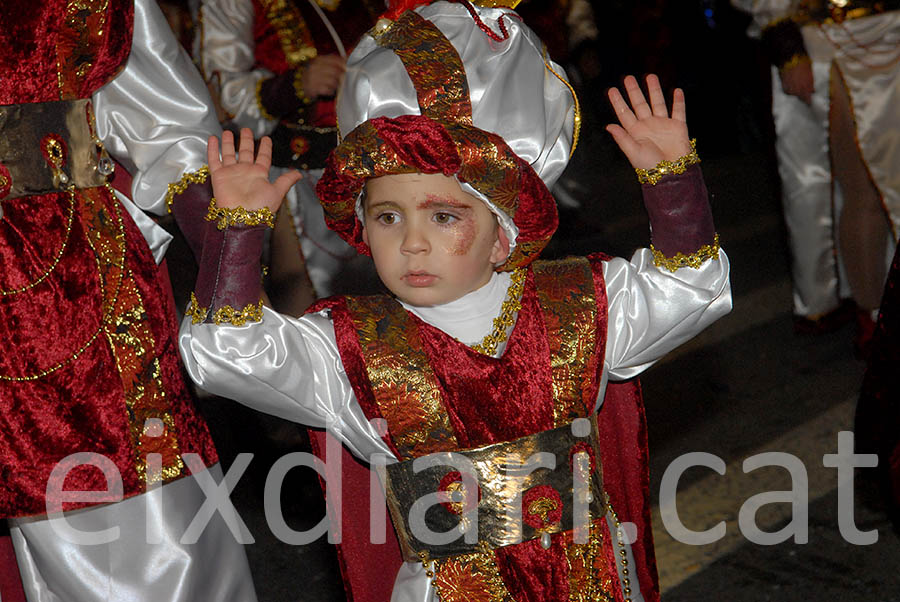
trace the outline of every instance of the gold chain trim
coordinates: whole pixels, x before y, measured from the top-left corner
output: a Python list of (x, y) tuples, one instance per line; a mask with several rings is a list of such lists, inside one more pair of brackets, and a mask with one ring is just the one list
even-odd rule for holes
[[(257, 304), (250, 303), (240, 310), (236, 310), (232, 306), (228, 305), (219, 308), (213, 313), (212, 320), (216, 325), (229, 324), (233, 326), (242, 326), (249, 322), (258, 322), (262, 320), (263, 314), (263, 302), (262, 298)], [(199, 324), (205, 321), (209, 312), (208, 308), (202, 307), (199, 302), (194, 293), (192, 291), (190, 303), (185, 313), (186, 316), (191, 318), (192, 324)]]
[(640, 183), (655, 185), (666, 175), (676, 175), (685, 173), (689, 166), (700, 163), (700, 159), (696, 150), (696, 139), (691, 139), (690, 143), (692, 151), (672, 162), (664, 160), (657, 164), (654, 168), (647, 170), (639, 168), (635, 168)]
[(168, 211), (171, 214), (175, 199), (175, 196), (184, 192), (190, 184), (201, 184), (206, 182), (209, 176), (209, 170), (207, 164), (197, 170), (192, 172), (185, 172), (179, 181), (168, 184), (166, 196), (165, 198)]
[(53, 260), (44, 273), (31, 283), (15, 289), (5, 290), (0, 289), (0, 296), (8, 296), (24, 292), (33, 288), (45, 280), (55, 269), (61, 260), (67, 247), (74, 220), (76, 200), (75, 199), (75, 190), (74, 186), (70, 186), (67, 190), (69, 194), (69, 212), (66, 229), (61, 247)]
[[(48, 368), (27, 376), (11, 376), (0, 374), (0, 381), (22, 382), (35, 381), (43, 378), (78, 359), (97, 339), (101, 333), (103, 333), (113, 316), (122, 284), (125, 265), (126, 246), (124, 222), (121, 214), (122, 210), (120, 204), (116, 203), (113, 206), (115, 210), (117, 232), (115, 239), (119, 243), (118, 256), (112, 259), (112, 265), (117, 268), (118, 278), (114, 286), (114, 293), (110, 296), (111, 301), (106, 309), (104, 314), (101, 318), (99, 328), (90, 336), (88, 340), (67, 358)], [(101, 256), (95, 253), (95, 259), (99, 273), (102, 273)], [(100, 284), (103, 296), (106, 297), (106, 284), (101, 276)], [(116, 198), (111, 186), (107, 183), (105, 187), (112, 198)]]
[(650, 248), (653, 255), (655, 265), (666, 269), (672, 273), (683, 267), (689, 267), (697, 269), (708, 259), (717, 260), (720, 248), (719, 241), (719, 235), (716, 234), (712, 245), (704, 245), (690, 255), (684, 255), (679, 251), (674, 257), (668, 258), (651, 244)]
[(217, 222), (217, 229), (224, 230), (231, 226), (241, 225), (250, 226), (266, 225), (270, 228), (275, 228), (275, 217), (271, 210), (265, 207), (254, 210), (248, 210), (242, 207), (228, 208), (219, 208), (216, 204), (216, 199), (213, 197), (210, 202), (208, 213), (205, 217), (205, 221)]
[[(569, 158), (571, 159), (578, 145), (582, 123), (582, 118), (580, 102), (578, 97), (572, 85), (562, 76), (552, 68), (546, 46), (542, 47), (542, 56), (545, 66), (561, 83), (567, 87), (574, 101), (574, 117), (573, 138), (572, 145), (569, 152)], [(500, 6), (508, 3), (500, 2), (493, 3), (493, 5)], [(519, 4), (517, 2), (507, 4)]]
[(512, 272), (511, 277), (512, 281), (507, 291), (507, 295), (502, 305), (500, 315), (493, 321), (493, 331), (484, 337), (480, 343), (472, 346), (472, 349), (484, 355), (493, 356), (499, 345), (507, 339), (509, 327), (513, 326), (516, 314), (521, 308), (521, 298), (527, 273), (523, 267)]

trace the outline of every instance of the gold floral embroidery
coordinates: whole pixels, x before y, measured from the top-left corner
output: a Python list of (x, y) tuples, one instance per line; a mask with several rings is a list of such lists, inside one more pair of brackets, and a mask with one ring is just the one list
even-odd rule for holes
[(593, 374), (589, 373), (590, 363), (596, 343), (597, 314), (592, 271), (587, 258), (578, 257), (557, 261), (537, 261), (533, 266), (535, 285), (547, 329), (550, 352), (554, 406), (554, 426), (560, 426), (585, 415), (589, 408), (593, 407), (594, 400), (588, 398), (592, 391)]
[(501, 577), (494, 552), (485, 546), (477, 553), (460, 555), (435, 561), (433, 584), (441, 602), (514, 602)]
[(446, 410), (443, 406), (440, 388), (423, 346), (417, 327), (400, 304), (379, 296), (369, 297), (347, 297), (347, 305), (355, 325), (371, 386), (381, 413), (388, 423), (389, 431), (402, 459), (412, 458), (440, 451), (450, 451), (458, 447)]
[(60, 42), (56, 44), (58, 86), (61, 100), (78, 98), (81, 82), (93, 66), (98, 45), (104, 35), (109, 0), (71, 0), (67, 3), (64, 23), (60, 32)]
[(613, 593), (617, 583), (614, 567), (610, 567), (604, 548), (610, 545), (609, 538), (603, 536), (609, 531), (605, 527), (605, 517), (591, 521), (589, 537), (587, 543), (581, 544), (574, 543), (572, 530), (565, 534), (564, 542), (569, 572), (569, 602), (611, 602), (616, 599)]

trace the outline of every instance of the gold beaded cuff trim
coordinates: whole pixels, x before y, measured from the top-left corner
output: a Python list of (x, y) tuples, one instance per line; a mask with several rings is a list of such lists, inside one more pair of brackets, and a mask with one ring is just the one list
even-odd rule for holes
[[(218, 309), (213, 313), (212, 320), (216, 325), (228, 324), (234, 326), (242, 326), (249, 322), (258, 322), (262, 320), (262, 312), (263, 302), (261, 299), (258, 303), (246, 305), (242, 310), (237, 310), (228, 305), (222, 307)], [(190, 303), (185, 315), (190, 317), (193, 324), (198, 324), (204, 322), (207, 318), (209, 312), (208, 308), (201, 307), (194, 293), (192, 291)]]
[(265, 107), (262, 101), (261, 93), (263, 84), (268, 78), (262, 77), (257, 82), (255, 88), (255, 96), (257, 105), (263, 118), (270, 121), (278, 121), (278, 118), (272, 115)]
[(639, 168), (635, 168), (640, 184), (646, 184), (655, 185), (664, 177), (668, 175), (677, 175), (685, 173), (689, 166), (700, 163), (700, 159), (696, 151), (696, 138), (690, 141), (692, 151), (690, 153), (679, 158), (672, 162), (665, 160), (661, 161), (657, 166), (651, 169), (647, 170)]
[(185, 172), (179, 181), (168, 184), (165, 200), (167, 205), (168, 213), (171, 213), (175, 200), (175, 196), (184, 192), (190, 184), (201, 184), (206, 182), (209, 176), (209, 170), (207, 164), (197, 170), (192, 172)]
[(217, 222), (217, 229), (224, 230), (231, 226), (239, 225), (250, 226), (266, 225), (272, 229), (275, 225), (275, 217), (271, 210), (265, 207), (254, 210), (248, 210), (242, 207), (228, 208), (219, 208), (216, 204), (216, 199), (213, 197), (210, 202), (209, 209), (205, 219), (206, 221)]
[(717, 260), (720, 247), (719, 242), (719, 235), (716, 233), (712, 245), (705, 245), (689, 255), (685, 255), (679, 252), (673, 257), (669, 258), (651, 244), (650, 248), (653, 255), (655, 265), (671, 272), (674, 272), (683, 267), (689, 267), (697, 269), (708, 259)]

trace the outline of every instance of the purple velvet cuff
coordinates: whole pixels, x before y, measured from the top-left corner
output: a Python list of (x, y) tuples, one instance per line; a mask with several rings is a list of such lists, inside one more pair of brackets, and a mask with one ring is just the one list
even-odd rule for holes
[(222, 307), (229, 306), (237, 310), (259, 303), (262, 294), (260, 257), (262, 252), (266, 226), (240, 227), (231, 227), (219, 231), (213, 222), (205, 222), (206, 232), (195, 291), (195, 295), (201, 307), (209, 308), (206, 321), (212, 321), (212, 315)]
[(190, 183), (183, 192), (175, 196), (172, 206), (172, 213), (179, 228), (185, 237), (195, 257), (199, 261), (204, 241), (207, 223), (204, 218), (207, 212), (212, 195), (211, 181), (209, 177), (205, 183)]
[(687, 255), (697, 251), (701, 246), (714, 243), (715, 228), (709, 203), (708, 194), (699, 165), (692, 165), (681, 175), (666, 175), (655, 185), (646, 184), (642, 186), (644, 201), (649, 217), (653, 246), (667, 257), (672, 257), (680, 252)]
[(295, 119), (309, 105), (298, 97), (294, 84), (297, 69), (266, 79), (260, 85), (259, 100), (266, 112), (275, 117), (281, 119), (290, 118)]
[(807, 52), (801, 30), (797, 23), (790, 19), (784, 19), (774, 24), (769, 26), (764, 29), (761, 36), (762, 44), (771, 63), (781, 69), (795, 56), (806, 56)]

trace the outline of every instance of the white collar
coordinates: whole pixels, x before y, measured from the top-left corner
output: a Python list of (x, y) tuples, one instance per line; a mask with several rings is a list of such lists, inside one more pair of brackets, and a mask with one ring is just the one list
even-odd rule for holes
[(511, 275), (507, 272), (494, 272), (487, 284), (457, 299), (441, 305), (424, 307), (410, 305), (401, 301), (402, 306), (427, 323), (442, 330), (451, 336), (469, 345), (478, 343), (493, 330), (493, 321), (499, 315), (509, 287), (511, 283)]

